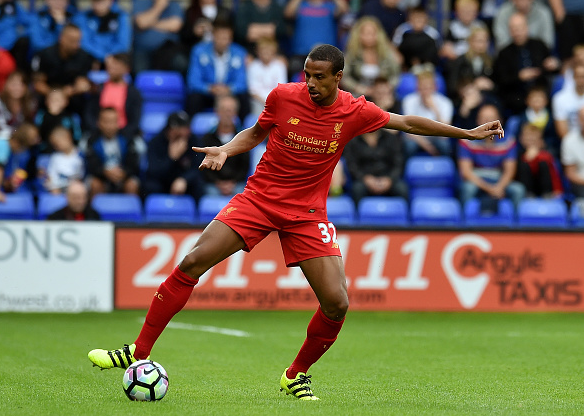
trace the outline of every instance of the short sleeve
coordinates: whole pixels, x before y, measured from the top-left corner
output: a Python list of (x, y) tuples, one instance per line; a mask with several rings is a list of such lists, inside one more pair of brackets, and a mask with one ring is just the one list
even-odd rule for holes
[(275, 124), (276, 118), (277, 99), (278, 91), (278, 86), (269, 93), (263, 110), (258, 119), (258, 123), (264, 130), (268, 130)]
[(458, 159), (473, 159), (472, 153), (471, 153), (469, 148), (467, 147), (463, 141), (459, 141), (458, 144)]
[(572, 145), (573, 139), (572, 141), (573, 134), (569, 133), (562, 141), (561, 146), (561, 161), (562, 165), (567, 166), (576, 165), (578, 161)]
[(362, 98), (364, 102), (364, 104), (359, 114), (358, 122), (359, 128), (355, 135), (355, 136), (375, 131), (385, 126), (390, 121), (390, 114), (383, 110), (373, 103)]
[(559, 93), (552, 96), (552, 106), (553, 118), (556, 120), (568, 120), (568, 112), (565, 105), (563, 103), (568, 100), (562, 99), (563, 94)]

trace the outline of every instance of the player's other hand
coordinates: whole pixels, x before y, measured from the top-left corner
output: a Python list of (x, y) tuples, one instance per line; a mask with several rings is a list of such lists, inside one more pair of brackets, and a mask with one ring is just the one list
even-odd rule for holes
[(469, 131), (470, 135), (469, 139), (473, 140), (492, 139), (496, 137), (504, 137), (504, 131), (502, 126), (499, 120), (494, 120), (481, 125)]
[(206, 154), (202, 162), (199, 167), (199, 170), (207, 169), (216, 170), (220, 170), (225, 162), (227, 158), (227, 153), (218, 147), (192, 147), (193, 151)]

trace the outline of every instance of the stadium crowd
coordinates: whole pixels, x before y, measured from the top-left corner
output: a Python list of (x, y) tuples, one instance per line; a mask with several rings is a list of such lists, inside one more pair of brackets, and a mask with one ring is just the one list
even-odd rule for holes
[[(463, 205), (477, 198), (485, 214), (498, 209), (498, 200), (509, 199), (516, 208), (525, 198), (562, 200), (569, 206), (584, 197), (584, 0), (455, 0), (442, 26), (426, 8), (434, 0), (189, 0), (188, 4), (170, 0), (92, 0), (84, 3), (71, 0), (45, 0), (40, 4), (0, 0), (0, 204), (9, 193), (66, 194), (71, 183), (78, 194), (82, 183), (89, 192), (84, 201), (103, 193), (135, 194), (143, 199), (152, 194), (190, 195), (196, 202), (205, 195), (230, 196), (240, 192), (261, 156), (262, 147), (228, 160), (221, 171), (200, 172), (197, 168), (203, 157), (189, 150), (193, 146), (216, 146), (231, 140), (238, 131), (254, 124), (271, 89), (279, 83), (303, 80), (303, 63), (312, 46), (329, 42), (344, 51), (346, 59), (341, 87), (357, 96), (364, 95), (386, 111), (419, 115), (467, 129), (496, 118), (503, 120), (507, 136), (492, 141), (474, 142), (410, 135), (384, 130), (359, 136), (349, 143), (333, 176), (330, 196), (349, 195), (356, 204), (368, 196), (394, 196), (410, 201), (424, 192), (413, 193), (404, 171), (408, 163), (419, 157), (450, 159), (456, 167), (455, 195)], [(80, 213), (66, 218), (85, 219)]]

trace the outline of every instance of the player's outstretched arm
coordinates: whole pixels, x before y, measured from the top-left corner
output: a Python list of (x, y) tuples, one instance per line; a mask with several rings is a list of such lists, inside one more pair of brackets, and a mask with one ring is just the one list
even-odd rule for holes
[(269, 132), (265, 130), (256, 122), (255, 125), (238, 133), (230, 142), (218, 147), (192, 147), (193, 151), (206, 154), (199, 168), (201, 170), (206, 168), (213, 170), (220, 170), (228, 157), (247, 152), (262, 142)]
[(495, 136), (503, 137), (504, 131), (499, 120), (491, 121), (470, 130), (463, 129), (422, 117), (418, 116), (402, 115), (391, 113), (390, 121), (385, 126), (385, 128), (403, 131), (407, 133), (428, 136), (441, 136), (472, 140), (491, 139)]

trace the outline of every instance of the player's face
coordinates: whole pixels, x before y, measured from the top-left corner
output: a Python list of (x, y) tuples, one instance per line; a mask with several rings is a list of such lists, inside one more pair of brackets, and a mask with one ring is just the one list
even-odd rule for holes
[(335, 74), (332, 73), (332, 63), (327, 61), (314, 61), (310, 59), (306, 59), (304, 67), (305, 79), (307, 84), (310, 97), (313, 102), (322, 106), (327, 106), (333, 104), (337, 97), (338, 93), (338, 86), (342, 77), (343, 71), (339, 71)]

